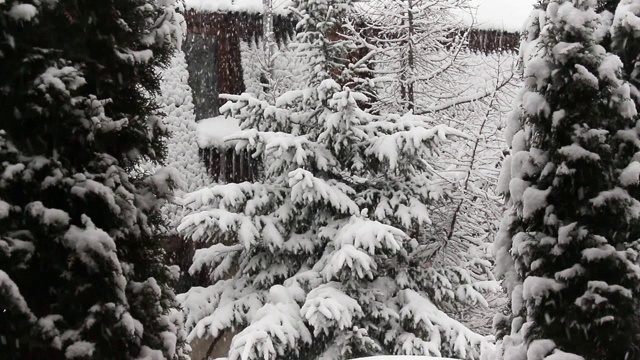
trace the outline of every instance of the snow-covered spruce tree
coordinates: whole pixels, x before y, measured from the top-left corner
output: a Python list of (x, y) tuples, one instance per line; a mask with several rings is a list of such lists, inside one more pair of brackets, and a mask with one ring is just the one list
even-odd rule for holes
[(0, 104), (0, 215), (0, 351), (2, 359), (182, 359), (185, 346), (181, 320), (172, 309), (177, 305), (171, 285), (176, 272), (163, 264), (163, 253), (156, 235), (160, 226), (160, 207), (170, 195), (171, 175), (164, 170), (149, 176), (136, 170), (142, 159), (162, 161), (166, 131), (161, 124), (153, 97), (159, 88), (156, 65), (166, 65), (180, 37), (179, 17), (170, 6), (173, 1), (131, 0), (105, 1), (24, 1), (8, 0), (0, 3)]
[(443, 125), (428, 129), (423, 118), (414, 116), (375, 118), (357, 107), (368, 98), (337, 82), (358, 84), (353, 67), (343, 62), (352, 43), (334, 35), (353, 9), (350, 1), (298, 1), (297, 11), (302, 14), (296, 46), (306, 65), (306, 88), (287, 92), (271, 104), (247, 94), (230, 97), (222, 112), (242, 120), (244, 131), (231, 137), (237, 149), (252, 150), (256, 159), (264, 159), (265, 171), (259, 182), (210, 186), (188, 196), (187, 201), (193, 212), (185, 217), (179, 229), (195, 241), (218, 240), (217, 245), (197, 250), (191, 272), (206, 270), (214, 284), (205, 288), (194, 288), (179, 297), (186, 314), (190, 338), (232, 336), (228, 359), (348, 359), (362, 355), (381, 354), (420, 354), (475, 359), (486, 339), (445, 315), (440, 306), (453, 301), (477, 301), (481, 296), (472, 275), (462, 267), (437, 268), (423, 261), (427, 249), (402, 231), (429, 225), (427, 204), (444, 196), (428, 176), (428, 161), (447, 134), (463, 135)]
[(636, 313), (640, 294), (640, 268), (638, 264), (637, 240), (640, 235), (640, 203), (637, 198), (640, 170), (637, 154), (639, 147), (635, 108), (629, 84), (622, 80), (622, 61), (599, 44), (608, 30), (607, 21), (595, 12), (596, 0), (546, 0), (539, 3), (530, 18), (521, 52), (524, 68), (525, 83), (508, 124), (507, 139), (514, 154), (505, 161), (498, 188), (509, 196), (510, 208), (506, 211), (496, 243), (498, 269), (511, 296), (513, 318), (502, 320), (511, 326), (498, 349), (497, 359), (638, 359), (638, 348), (639, 320)]

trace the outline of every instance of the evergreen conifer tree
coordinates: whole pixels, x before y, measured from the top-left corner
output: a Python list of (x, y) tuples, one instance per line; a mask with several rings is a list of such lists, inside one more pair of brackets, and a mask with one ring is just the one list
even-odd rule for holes
[(157, 236), (161, 226), (160, 207), (171, 194), (172, 175), (168, 170), (146, 175), (139, 170), (141, 160), (162, 161), (166, 134), (154, 98), (159, 89), (159, 76), (156, 67), (166, 65), (181, 38), (180, 16), (174, 12), (172, 0), (115, 0), (111, 1), (71, 0), (48, 1), (7, 0), (0, 3), (0, 203), (0, 358), (9, 359), (183, 359), (185, 347), (181, 320), (173, 309), (177, 304), (171, 286), (177, 271), (164, 265), (161, 244)]
[(510, 207), (506, 212), (495, 244), (499, 275), (503, 275), (511, 300), (513, 317), (502, 321), (508, 327), (496, 358), (517, 359), (638, 359), (638, 301), (640, 294), (640, 272), (637, 241), (640, 235), (640, 203), (637, 197), (640, 170), (636, 107), (631, 99), (634, 89), (623, 79), (623, 63), (617, 55), (607, 52), (601, 44), (609, 29), (607, 17), (596, 13), (596, 0), (542, 0), (530, 17), (521, 51), (525, 81), (508, 124), (507, 137), (513, 155), (505, 161), (499, 187), (508, 195)]
[(452, 356), (462, 359), (476, 359), (485, 340), (445, 314), (441, 309), (453, 302), (481, 301), (485, 283), (477, 282), (470, 270), (456, 264), (439, 267), (429, 263), (429, 248), (406, 235), (411, 228), (429, 228), (430, 215), (426, 205), (444, 196), (430, 178), (428, 161), (448, 135), (464, 135), (446, 126), (428, 127), (424, 118), (411, 115), (375, 117), (358, 107), (369, 99), (348, 87), (365, 84), (358, 79), (358, 68), (346, 60), (354, 44), (340, 35), (341, 24), (347, 23), (354, 7), (350, 0), (297, 1), (297, 11), (302, 17), (295, 46), (305, 65), (305, 88), (284, 93), (273, 104), (247, 94), (231, 96), (222, 111), (241, 120), (244, 131), (228, 138), (238, 150), (247, 149), (264, 162), (264, 175), (255, 183), (215, 185), (189, 195), (185, 201), (192, 209), (178, 228), (195, 241), (218, 241), (214, 246), (197, 250), (191, 272), (207, 271), (214, 285), (204, 288), (194, 288), (179, 297), (186, 312), (190, 338), (233, 336), (228, 359), (348, 359), (364, 355), (397, 354)]
[[(611, 51), (620, 57), (624, 66), (623, 72), (624, 78), (637, 88), (640, 86), (640, 49), (638, 32), (639, 28), (638, 23), (640, 19), (640, 3), (632, 0), (619, 0), (607, 2), (606, 8), (610, 9), (616, 6), (612, 11), (615, 11), (610, 33), (611, 33)], [(636, 95), (636, 105), (639, 102)]]

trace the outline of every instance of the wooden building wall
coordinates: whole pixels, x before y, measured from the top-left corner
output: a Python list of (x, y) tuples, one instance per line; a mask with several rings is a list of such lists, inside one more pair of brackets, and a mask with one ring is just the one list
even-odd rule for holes
[[(518, 51), (520, 43), (520, 35), (521, 34), (497, 30), (470, 29), (467, 36), (466, 46), (469, 50), (484, 53), (507, 52), (514, 52)], [(458, 35), (462, 35), (461, 31)]]
[[(224, 102), (219, 99), (219, 94), (240, 94), (245, 91), (241, 53), (241, 42), (257, 42), (263, 35), (263, 19), (261, 14), (231, 12), (219, 13), (188, 11), (185, 15), (187, 26), (187, 40), (184, 45), (190, 77), (189, 84), (192, 89), (196, 116), (197, 120), (219, 116), (219, 108)], [(236, 153), (232, 150), (210, 148), (201, 150), (200, 154), (214, 182), (238, 182), (255, 180), (258, 170), (256, 163), (247, 153)], [(294, 35), (296, 22), (292, 17), (274, 16), (275, 37), (278, 44), (284, 44)]]
[[(197, 119), (208, 118), (218, 115), (218, 109), (222, 104), (218, 98), (218, 94), (240, 94), (245, 91), (241, 58), (241, 41), (257, 41), (262, 37), (263, 27), (261, 14), (252, 14), (232, 12), (228, 13), (211, 13), (188, 11), (185, 15), (188, 36), (184, 47), (190, 74), (197, 76), (190, 76), (190, 85), (194, 92), (194, 99), (198, 93), (199, 99), (195, 99), (196, 115)], [(293, 18), (281, 16), (274, 16), (275, 37), (278, 43), (284, 43), (294, 34), (295, 22)]]
[(208, 172), (213, 181), (223, 183), (239, 183), (247, 181), (251, 182), (257, 180), (261, 171), (259, 159), (255, 159), (246, 151), (236, 152), (233, 148), (225, 149), (213, 147), (200, 150), (200, 156), (202, 160), (206, 164)]

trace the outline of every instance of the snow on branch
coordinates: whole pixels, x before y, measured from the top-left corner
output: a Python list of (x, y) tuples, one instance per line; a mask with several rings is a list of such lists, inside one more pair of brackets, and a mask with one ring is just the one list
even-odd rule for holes
[(294, 203), (299, 204), (307, 204), (320, 201), (332, 207), (338, 211), (345, 214), (357, 214), (359, 211), (358, 205), (349, 197), (356, 192), (345, 184), (334, 181), (321, 179), (314, 176), (311, 172), (301, 169), (297, 169), (289, 173), (289, 185), (291, 188), (291, 198)]
[(420, 155), (425, 149), (424, 145), (433, 146), (438, 144), (447, 140), (447, 135), (457, 136), (465, 138), (468, 137), (464, 133), (445, 125), (437, 125), (431, 128), (419, 127), (415, 127), (409, 130), (399, 131), (392, 134), (378, 136), (377, 138), (373, 139), (366, 153), (386, 162), (392, 171), (398, 167), (400, 154)]
[(314, 336), (324, 333), (328, 335), (335, 329), (346, 330), (352, 327), (355, 319), (364, 315), (360, 306), (357, 301), (342, 291), (340, 283), (336, 282), (329, 282), (318, 287), (310, 291), (300, 312), (314, 329)]
[(291, 354), (286, 349), (295, 349), (301, 343), (308, 344), (312, 343), (312, 338), (302, 319), (301, 315), (304, 311), (298, 306), (289, 289), (279, 285), (271, 288), (267, 297), (269, 302), (258, 309), (252, 317), (252, 323), (235, 336), (231, 344), (229, 355), (229, 360), (260, 358), (270, 359), (279, 357), (284, 358)]
[(26, 317), (28, 322), (35, 323), (37, 318), (32, 312), (24, 298), (20, 293), (18, 286), (13, 282), (6, 272), (0, 270), (0, 297), (3, 301), (3, 307), (2, 311), (9, 311), (20, 315)]
[(491, 338), (482, 336), (473, 332), (459, 322), (451, 318), (439, 309), (431, 302), (415, 291), (406, 289), (400, 292), (398, 299), (400, 307), (400, 319), (407, 319), (411, 327), (420, 329), (430, 335), (431, 340), (423, 342), (417, 350), (406, 337), (403, 344), (399, 338), (396, 346), (406, 349), (406, 355), (427, 355), (440, 356), (441, 337), (447, 338), (447, 343), (453, 344), (452, 349), (447, 349), (454, 355), (464, 359), (479, 357), (480, 347), (488, 343)]

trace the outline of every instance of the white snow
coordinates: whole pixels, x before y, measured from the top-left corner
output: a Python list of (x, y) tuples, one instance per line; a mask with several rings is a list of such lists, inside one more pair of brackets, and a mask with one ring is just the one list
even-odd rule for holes
[[(392, 134), (380, 136), (372, 142), (372, 144), (367, 150), (367, 154), (375, 155), (379, 160), (387, 162), (390, 170), (395, 170), (399, 162), (399, 154), (413, 149), (418, 150), (425, 143), (429, 142), (440, 143), (447, 140), (447, 136), (452, 137), (469, 138), (465, 133), (443, 124), (439, 124), (429, 128), (417, 126), (408, 131), (398, 131)], [(414, 117), (411, 113), (407, 113), (402, 119), (409, 120)], [(416, 115), (415, 118), (421, 118)]]
[[(514, 149), (514, 154), (510, 166), (510, 170), (511, 176), (523, 179), (524, 178), (533, 176), (537, 171), (536, 167), (532, 163), (532, 158), (530, 152), (526, 151), (517, 151), (516, 153)], [(514, 145), (515, 143), (515, 139), (518, 138), (518, 134), (524, 133), (521, 130), (514, 138)]]
[[(407, 289), (401, 291), (399, 296), (401, 308), (399, 309), (400, 320), (410, 319), (415, 324), (421, 323), (430, 332), (439, 332), (442, 338), (456, 338), (455, 344), (452, 352), (461, 358), (474, 357), (474, 354), (468, 354), (464, 344), (467, 343), (477, 346), (488, 343), (489, 338), (477, 334), (468, 329), (462, 324), (450, 317), (439, 309), (429, 300), (413, 290)], [(422, 354), (426, 353), (439, 356), (439, 342), (440, 338), (439, 336), (426, 341), (421, 341)], [(414, 347), (412, 337), (405, 339), (399, 339), (402, 343), (403, 348), (408, 350)]]
[(525, 151), (527, 148), (527, 135), (524, 129), (521, 129), (514, 134), (511, 140), (511, 145), (513, 153), (514, 155), (518, 152)]
[(567, 225), (561, 226), (558, 230), (558, 238), (557, 240), (559, 244), (568, 244), (570, 243), (572, 239), (571, 234), (577, 226), (577, 222), (574, 222)]
[(110, 266), (113, 270), (111, 281), (113, 281), (114, 288), (118, 290), (117, 294), (122, 301), (126, 301), (125, 288), (127, 282), (123, 274), (123, 271), (117, 255), (115, 242), (111, 236), (101, 229), (95, 226), (88, 216), (82, 214), (81, 219), (84, 227), (80, 227), (73, 225), (69, 228), (62, 239), (62, 243), (65, 247), (69, 248), (80, 261), (85, 264), (90, 272), (99, 272), (100, 266)]
[(61, 68), (54, 67), (50, 67), (35, 80), (35, 84), (39, 89), (44, 91), (49, 88), (52, 87), (64, 94), (71, 97), (70, 90), (75, 90), (86, 83), (86, 81), (78, 70), (70, 66), (66, 66)]
[(640, 217), (640, 202), (629, 195), (627, 191), (618, 187), (614, 188), (615, 189), (600, 192), (595, 198), (590, 199), (591, 204), (595, 207), (605, 206), (608, 204), (620, 203), (626, 205), (626, 212), (628, 217), (635, 219)]
[(575, 264), (571, 267), (555, 273), (554, 276), (556, 280), (561, 281), (565, 281), (565, 282), (579, 276), (583, 276), (586, 272), (586, 269), (580, 264)]
[[(613, 92), (613, 102), (617, 103), (619, 112), (623, 117), (628, 118), (632, 118), (639, 112), (636, 108), (635, 103), (631, 98), (632, 89), (628, 83), (621, 83)], [(637, 97), (637, 90), (633, 90), (634, 92), (633, 97)]]
[(457, 360), (450, 358), (435, 357), (427, 356), (402, 356), (384, 355), (382, 356), (376, 356), (353, 359), (354, 360)]
[(599, 86), (598, 78), (593, 74), (585, 67), (579, 64), (575, 64), (576, 71), (578, 72), (573, 75), (573, 79), (577, 81), (582, 81), (597, 90)]
[(362, 309), (356, 300), (346, 294), (340, 289), (341, 284), (336, 282), (330, 282), (312, 290), (308, 293), (306, 301), (300, 311), (301, 315), (305, 318), (314, 329), (314, 337), (322, 333), (329, 334), (332, 328), (347, 329), (352, 327), (353, 319), (363, 315)]
[(614, 255), (616, 253), (615, 248), (609, 245), (598, 248), (592, 248), (586, 249), (582, 251), (583, 258), (589, 261), (596, 261), (601, 260)]
[(544, 209), (547, 205), (547, 197), (551, 191), (551, 187), (545, 190), (540, 190), (532, 187), (528, 187), (524, 192), (523, 197), (523, 218), (529, 218), (539, 210)]
[(533, 341), (532, 341), (527, 350), (527, 359), (538, 359), (542, 360), (548, 354), (557, 346), (552, 340), (546, 339), (538, 339)]
[(360, 212), (357, 204), (348, 196), (354, 193), (354, 190), (341, 184), (332, 182), (316, 177), (310, 172), (301, 168), (298, 168), (288, 174), (291, 191), (290, 198), (294, 203), (307, 204), (321, 200), (326, 204), (331, 206), (336, 210), (344, 214), (356, 214)]
[(207, 119), (203, 119), (198, 122), (197, 129), (197, 142), (200, 148), (205, 148), (216, 147), (220, 148), (224, 146), (224, 138), (235, 133), (240, 131), (239, 120), (231, 117), (222, 116), (219, 116)]
[(570, 58), (576, 56), (577, 53), (582, 50), (583, 46), (582, 44), (577, 42), (573, 42), (569, 43), (560, 41), (553, 47), (552, 52), (555, 59), (559, 61), (563, 64)]
[(511, 179), (511, 172), (510, 172), (512, 157), (508, 155), (504, 160), (502, 165), (502, 169), (501, 169), (496, 187), (496, 193), (502, 195), (508, 194), (509, 189), (509, 183)]
[(544, 97), (540, 93), (534, 92), (528, 92), (524, 94), (522, 101), (522, 107), (526, 114), (533, 116), (537, 116), (542, 114), (542, 116), (547, 117), (551, 114), (551, 109), (548, 103)]
[(553, 127), (558, 127), (561, 123), (561, 121), (565, 118), (566, 114), (566, 111), (563, 109), (555, 111), (552, 115), (552, 123)]
[(580, 356), (573, 354), (564, 352), (556, 349), (553, 354), (550, 355), (544, 358), (544, 360), (584, 360), (584, 358)]
[(552, 15), (549, 17), (566, 31), (585, 34), (591, 36), (594, 40), (598, 41), (597, 36), (601, 35), (596, 31), (599, 23), (599, 17), (594, 10), (595, 6), (585, 9), (577, 7), (572, 0), (571, 2), (562, 2), (557, 8), (557, 16)]
[(620, 175), (620, 181), (621, 185), (625, 186), (636, 185), (640, 182), (640, 162), (634, 161), (624, 169)]
[(300, 341), (310, 345), (313, 340), (300, 315), (300, 309), (294, 300), (290, 298), (286, 288), (276, 285), (269, 292), (279, 292), (283, 299), (278, 299), (272, 303), (268, 303), (256, 311), (253, 323), (233, 337), (229, 359), (237, 359), (236, 354), (240, 354), (240, 359), (259, 358), (277, 358), (279, 354), (276, 348), (284, 343), (291, 347), (295, 347)]
[(533, 276), (529, 276), (524, 280), (523, 287), (523, 299), (528, 300), (539, 299), (546, 296), (552, 292), (557, 292), (564, 288), (564, 285), (553, 279)]
[(8, 11), (8, 15), (14, 19), (18, 21), (22, 20), (25, 21), (29, 21), (36, 16), (37, 12), (36, 7), (31, 4), (16, 4)]
[(11, 205), (8, 203), (2, 200), (0, 200), (0, 219), (2, 219), (8, 217), (11, 209)]
[(608, 54), (602, 61), (598, 68), (598, 75), (600, 79), (612, 81), (614, 82), (619, 81), (618, 79), (617, 72), (623, 68), (623, 64), (619, 57), (612, 54)]
[(616, 9), (615, 16), (613, 21), (613, 25), (612, 29), (616, 29), (614, 31), (621, 29), (640, 30), (640, 19), (637, 14), (640, 14), (640, 4), (632, 0), (623, 0), (620, 4)]
[[(8, 304), (13, 307), (14, 311), (19, 311), (23, 315), (28, 316), (30, 322), (36, 322), (36, 317), (32, 313), (26, 301), (21, 294), (18, 287), (12, 280), (6, 272), (0, 270), (0, 291), (3, 295), (3, 302), (8, 300)], [(7, 305), (7, 302), (2, 303)]]
[(512, 201), (517, 202), (515, 203), (522, 201), (523, 195), (527, 188), (529, 187), (530, 183), (526, 181), (519, 178), (513, 178), (510, 180), (509, 187), (510, 193)]
[(164, 4), (162, 20), (155, 23), (153, 27), (149, 31), (144, 33), (140, 39), (142, 43), (148, 46), (155, 44), (160, 46), (161, 45), (168, 42), (173, 49), (181, 49), (183, 40), (186, 35), (186, 23), (183, 15), (177, 11), (175, 4), (175, 0), (162, 0), (157, 4), (161, 5)]
[(512, 313), (515, 314), (519, 314), (522, 309), (523, 309), (524, 305), (523, 293), (522, 288), (522, 284), (517, 284), (519, 285), (516, 285), (511, 293), (511, 300), (512, 304), (511, 305)]
[(68, 347), (65, 352), (65, 356), (67, 359), (80, 358), (90, 358), (95, 350), (95, 344), (89, 342), (83, 341), (78, 341)]
[(402, 249), (402, 245), (398, 239), (402, 237), (406, 236), (403, 232), (396, 228), (383, 224), (379, 222), (361, 218), (357, 216), (352, 216), (350, 220), (344, 224), (341, 224), (339, 229), (335, 234), (331, 234), (335, 247), (338, 248), (345, 245), (352, 245), (359, 249), (361, 249), (372, 255), (376, 255), (376, 249), (388, 249), (393, 252), (398, 251)]
[(0, 179), (5, 180), (12, 180), (14, 177), (25, 169), (25, 165), (21, 163), (17, 163), (19, 164), (10, 164), (6, 166), (4, 171), (0, 177)]
[[(289, 289), (300, 283), (302, 298), (296, 300), (298, 304), (304, 303), (304, 315), (317, 331), (325, 327), (335, 332), (336, 328), (349, 327), (358, 314), (357, 306), (365, 307), (366, 303), (339, 288), (321, 284), (329, 280), (321, 270), (335, 265), (334, 274), (337, 270), (357, 272), (358, 265), (366, 273), (363, 259), (371, 259), (369, 268), (381, 267), (375, 256), (382, 250), (388, 252), (405, 246), (398, 236), (366, 219), (367, 214), (361, 214), (353, 191), (308, 171), (290, 171), (296, 167), (307, 168), (307, 164), (325, 154), (313, 148), (313, 128), (301, 136), (285, 136), (280, 128), (253, 129), (233, 134), (240, 129), (237, 119), (218, 117), (201, 121), (198, 125), (198, 146), (223, 146), (225, 141), (239, 140), (236, 145), (263, 149), (276, 159), (270, 169), (273, 173), (277, 171), (285, 191), (270, 185), (264, 194), (259, 186), (212, 187), (197, 194), (192, 205), (201, 211), (187, 216), (180, 227), (188, 237), (206, 239), (219, 229), (226, 233), (233, 233), (233, 245), (218, 245), (196, 254), (196, 267), (211, 266), (210, 276), (220, 278), (222, 274), (241, 269), (261, 269), (258, 280), (237, 275), (230, 280), (220, 280), (206, 289), (194, 288), (181, 297), (192, 339), (208, 333), (215, 337), (237, 323), (257, 325), (234, 337), (232, 358), (249, 350), (251, 357), (258, 357), (258, 349), (264, 349), (262, 355), (272, 354), (273, 346), (279, 336), (286, 346), (274, 345), (277, 350), (291, 347), (293, 332), (287, 330), (292, 320), (296, 320), (290, 313), (292, 306), (285, 307), (271, 291), (256, 289), (252, 283), (268, 282), (274, 274), (287, 278), (283, 285)], [(392, 324), (394, 353), (437, 354), (443, 342), (448, 341), (455, 350), (446, 353), (461, 358), (478, 358), (478, 347), (491, 340), (473, 333), (438, 309), (443, 293), (449, 292), (455, 297), (458, 285), (442, 290), (437, 286), (434, 302), (424, 294), (404, 291), (396, 303), (389, 303), (390, 323), (396, 310), (404, 321), (424, 330), (429, 336), (416, 336)], [(354, 215), (351, 226), (342, 226), (330, 237), (318, 239), (318, 232), (326, 230), (328, 226), (305, 236), (305, 252), (317, 251), (317, 244), (327, 243), (327, 253), (310, 269), (302, 269), (294, 276), (284, 273), (287, 261), (269, 264), (283, 250), (304, 237), (287, 239), (286, 223), (297, 215), (291, 215), (292, 208), (302, 208), (314, 202), (325, 202), (344, 213)], [(386, 163), (405, 165), (407, 155), (420, 155), (425, 143), (439, 145), (450, 135), (461, 136), (443, 125), (436, 128), (411, 126), (417, 131), (393, 131), (393, 135), (376, 136), (377, 142), (367, 149), (369, 155), (377, 156)], [(272, 108), (294, 108), (290, 113), (305, 122), (307, 113), (295, 109), (303, 101), (313, 101), (312, 95), (321, 97), (324, 93), (301, 90), (281, 97)], [(379, 212), (390, 216), (407, 213), (416, 218), (410, 202), (390, 197), (385, 209)], [(468, 189), (488, 186), (497, 170), (495, 164), (500, 158), (496, 156), (486, 163), (480, 163), (482, 175), (487, 168), (486, 183), (472, 179)], [(260, 251), (260, 256), (254, 256), (255, 243), (278, 251)], [(242, 113), (234, 115), (247, 127), (251, 118)], [(417, 115), (401, 119), (408, 124), (418, 122)], [(445, 276), (436, 276), (435, 282), (440, 283), (451, 281)], [(443, 359), (412, 355), (411, 359)], [(382, 356), (374, 359), (404, 359), (408, 358)], [(400, 121), (384, 126), (401, 128)], [(232, 2), (224, 0), (214, 4), (219, 7)], [(330, 95), (341, 89), (337, 87), (325, 93)], [(399, 275), (398, 282), (408, 281), (404, 275)], [(470, 286), (459, 286), (463, 290), (475, 290)], [(287, 117), (280, 122), (288, 125), (291, 119)], [(263, 107), (265, 116), (272, 110)], [(188, 0), (187, 4), (193, 6), (197, 2)], [(464, 266), (455, 264), (456, 271)], [(267, 206), (277, 206), (273, 212)], [(272, 198), (285, 199), (280, 203)], [(281, 120), (277, 114), (272, 117)]]
[(565, 156), (568, 160), (575, 161), (582, 159), (588, 159), (592, 161), (600, 161), (600, 156), (596, 153), (592, 152), (585, 149), (581, 146), (577, 144), (573, 144), (571, 145), (565, 146), (559, 149), (558, 151), (560, 154)]
[(64, 226), (68, 224), (70, 220), (68, 213), (62, 210), (58, 209), (50, 209), (45, 207), (39, 200), (35, 202), (29, 203), (26, 207), (27, 212), (32, 216), (39, 219), (42, 224), (47, 225)]
[(149, 49), (146, 49), (138, 51), (133, 51), (129, 49), (125, 49), (124, 51), (116, 51), (116, 55), (122, 60), (126, 62), (133, 63), (148, 63), (152, 59), (153, 55), (153, 51)]
[(533, 88), (534, 83), (537, 90), (542, 90), (547, 83), (549, 82), (549, 78), (551, 74), (551, 70), (550, 65), (545, 59), (538, 57), (529, 60), (525, 69), (524, 70), (524, 79), (526, 85)]
[(147, 346), (142, 346), (138, 358), (135, 360), (164, 360), (165, 358), (161, 350), (156, 349), (152, 349)]
[[(263, 0), (185, 0), (186, 10), (192, 10), (200, 12), (236, 12), (259, 13), (264, 12)], [(285, 15), (290, 12), (289, 7), (294, 5), (290, 0), (273, 0), (273, 13)]]

